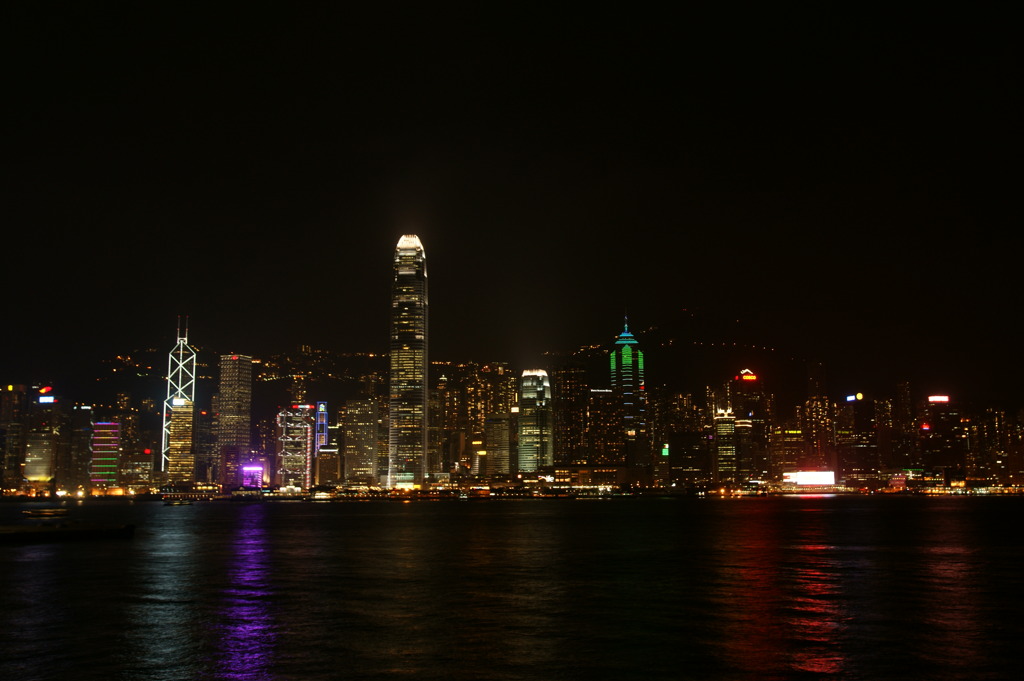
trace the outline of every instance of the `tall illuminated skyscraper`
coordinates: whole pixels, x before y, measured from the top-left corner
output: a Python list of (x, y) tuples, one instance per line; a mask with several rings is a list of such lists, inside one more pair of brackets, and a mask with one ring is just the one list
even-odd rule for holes
[(350, 482), (361, 482), (374, 485), (379, 483), (377, 454), (378, 440), (378, 409), (376, 400), (348, 400), (346, 404), (343, 416), (341, 420), (344, 438), (345, 479)]
[(159, 469), (168, 473), (168, 481), (173, 482), (192, 482), (194, 477), (195, 456), (193, 444), (193, 427), (196, 369), (196, 353), (187, 343), (187, 323), (183, 334), (179, 322), (178, 337), (175, 348), (168, 355), (167, 393), (163, 410), (162, 454)]
[(610, 354), (610, 371), (611, 385), (621, 409), (622, 427), (622, 439), (625, 448), (624, 459), (629, 471), (630, 482), (646, 482), (651, 474), (651, 455), (646, 418), (647, 398), (644, 371), (644, 353), (639, 349), (637, 341), (629, 329), (627, 320), (615, 343), (615, 347)]
[(420, 487), (429, 473), (425, 465), (426, 460), (428, 427), (427, 414), (428, 405), (427, 276), (424, 247), (417, 235), (403, 235), (398, 242), (394, 256), (394, 275), (392, 293), (390, 352), (389, 453), (387, 487)]
[(737, 478), (736, 439), (736, 419), (731, 409), (719, 409), (714, 416), (715, 440), (715, 466), (717, 482), (735, 482)]
[(93, 421), (91, 431), (90, 480), (93, 486), (104, 488), (116, 486), (118, 480), (118, 473), (121, 443), (121, 428), (118, 422), (97, 422)]
[(313, 475), (315, 440), (315, 406), (308, 404), (295, 404), (279, 413), (277, 417), (278, 445), (277, 459), (278, 457), (277, 478), (281, 487), (291, 490), (309, 490), (313, 483)]
[(172, 484), (185, 484), (194, 482), (195, 477), (194, 424), (194, 404), (191, 400), (181, 397), (175, 397), (170, 400), (169, 413), (165, 413), (166, 436), (167, 448), (165, 452), (167, 481)]
[(553, 466), (552, 435), (551, 392), (549, 377), (545, 370), (525, 370), (521, 377), (518, 429), (519, 438), (518, 449), (518, 471), (523, 472), (536, 472), (539, 468)]
[(247, 462), (251, 443), (251, 417), (253, 361), (251, 356), (235, 354), (221, 355), (217, 406), (216, 437), (220, 482), (232, 488), (241, 484), (241, 465)]

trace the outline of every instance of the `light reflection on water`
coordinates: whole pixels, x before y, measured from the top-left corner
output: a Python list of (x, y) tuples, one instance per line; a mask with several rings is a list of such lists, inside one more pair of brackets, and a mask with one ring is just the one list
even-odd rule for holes
[(217, 619), (219, 634), (216, 647), (221, 678), (247, 681), (270, 678), (276, 637), (270, 606), (273, 597), (267, 554), (271, 549), (264, 524), (267, 506), (260, 504), (245, 504), (239, 511), (237, 524), (229, 539), (229, 561), (226, 569), (227, 583), (223, 590)]
[(81, 509), (99, 519), (132, 520), (141, 528), (133, 541), (0, 548), (0, 679), (59, 678), (82, 671), (113, 679), (328, 679), (341, 678), (490, 679), (581, 678), (651, 679), (928, 678), (965, 679), (1010, 677), (1022, 628), (1014, 606), (1024, 598), (1021, 542), (991, 528), (1024, 507), (1024, 499), (887, 499), (835, 497), (814, 499), (543, 501), (335, 504), (198, 504), (181, 508), (142, 504)]
[(196, 570), (201, 566), (194, 514), (189, 507), (170, 507), (155, 515), (140, 542), (125, 547), (127, 551), (140, 550), (132, 564), (133, 578), (126, 586), (128, 627), (122, 632), (124, 651), (130, 651), (125, 662), (129, 676), (146, 679), (183, 679), (194, 677), (198, 671), (195, 659), (199, 657), (202, 640), (194, 635), (200, 620)]

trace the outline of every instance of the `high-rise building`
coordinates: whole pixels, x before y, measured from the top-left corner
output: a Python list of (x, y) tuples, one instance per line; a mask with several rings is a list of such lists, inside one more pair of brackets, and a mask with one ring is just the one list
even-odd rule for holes
[(768, 474), (768, 438), (772, 402), (771, 397), (764, 392), (761, 377), (749, 369), (743, 369), (736, 375), (728, 386), (729, 404), (736, 418), (737, 467), (740, 480), (762, 479)]
[(837, 458), (838, 466), (836, 476), (850, 486), (861, 485), (878, 479), (880, 466), (878, 402), (862, 393), (857, 393), (848, 397), (836, 407), (835, 426)]
[(90, 480), (93, 486), (101, 488), (114, 487), (117, 483), (121, 434), (120, 424), (116, 422), (92, 422), (91, 445)]
[(66, 404), (52, 393), (50, 387), (36, 388), (27, 416), (25, 445), (24, 476), (30, 486), (38, 492), (55, 491), (65, 487), (66, 480), (62, 479), (68, 468), (67, 464), (70, 446), (70, 415)]
[(165, 404), (165, 410), (169, 410), (169, 415), (165, 413), (165, 435), (167, 446), (165, 452), (167, 481), (172, 485), (179, 485), (194, 482), (195, 476), (195, 455), (193, 447), (194, 435), (194, 405), (191, 400), (180, 397), (172, 397), (168, 408)]
[(621, 402), (612, 389), (594, 388), (589, 391), (585, 420), (585, 441), (586, 463), (592, 466), (625, 466), (625, 448)]
[[(167, 472), (169, 481), (181, 483), (193, 481), (195, 463), (193, 413), (196, 378), (196, 352), (188, 345), (187, 324), (183, 334), (179, 325), (177, 343), (168, 356), (167, 391), (163, 412), (163, 430), (160, 469)], [(172, 456), (176, 458), (173, 476), (170, 469)]]
[(394, 275), (392, 293), (390, 348), (389, 453), (387, 487), (421, 487), (430, 472), (425, 469), (428, 438), (428, 329), (427, 272), (423, 245), (417, 235), (403, 235), (398, 242), (394, 256)]
[(279, 484), (282, 488), (308, 490), (312, 487), (314, 467), (314, 450), (315, 406), (307, 404), (295, 404), (279, 413), (277, 417), (278, 443), (278, 466), (277, 471)]
[(220, 369), (216, 421), (216, 436), (219, 479), (220, 483), (229, 487), (241, 485), (241, 466), (248, 460), (251, 443), (251, 423), (253, 360), (249, 355), (229, 354), (220, 356)]
[(547, 371), (540, 369), (523, 371), (520, 386), (520, 398), (518, 424), (518, 472), (535, 472), (542, 468), (553, 466), (551, 402), (551, 389)]
[(27, 385), (9, 385), (0, 387), (0, 460), (2, 460), (2, 487), (4, 491), (21, 489), (24, 477), (26, 415), (29, 407), (30, 395)]
[(610, 373), (612, 389), (618, 393), (624, 406), (623, 418), (628, 422), (643, 423), (646, 410), (646, 402), (644, 368), (644, 354), (638, 347), (638, 342), (629, 329), (627, 320), (622, 331), (616, 338), (615, 347), (610, 354)]
[(454, 363), (446, 362), (432, 362), (432, 370), (436, 377), (431, 394), (431, 425), (436, 434), (441, 454), (438, 466), (430, 469), (436, 474), (440, 472), (465, 473), (472, 468), (474, 458), (479, 458), (479, 448), (473, 444), (478, 440), (483, 440), (485, 451), (491, 448), (485, 437), (487, 419), (493, 414), (507, 414), (516, 401), (516, 381), (504, 362), (481, 364), (473, 362)]
[(817, 470), (835, 470), (836, 466), (834, 426), (831, 405), (828, 399), (825, 387), (825, 368), (821, 362), (809, 362), (807, 367), (808, 373), (808, 396), (804, 405), (802, 430), (810, 445), (810, 466)]
[(885, 463), (888, 468), (899, 469), (921, 468), (922, 464), (917, 447), (918, 443), (917, 434), (917, 422), (910, 383), (903, 381), (896, 385), (892, 411), (892, 427), (890, 451), (886, 457)]
[(322, 401), (318, 401), (316, 405), (315, 430), (314, 457), (318, 459), (321, 449), (329, 446), (329, 436), (330, 426), (328, 414), (327, 402)]
[(49, 429), (32, 429), (26, 439), (26, 453), (24, 471), (25, 479), (30, 483), (39, 488), (44, 488), (54, 480), (56, 472), (57, 449), (59, 445), (57, 433)]
[(589, 393), (583, 363), (569, 359), (554, 367), (551, 374), (553, 414), (553, 457), (557, 465), (580, 465), (586, 463), (586, 418)]
[(653, 393), (658, 397), (651, 401), (655, 408), (653, 433), (659, 446), (655, 453), (657, 481), (663, 484), (674, 484), (692, 485), (712, 480), (712, 461), (708, 428), (705, 423), (704, 414), (692, 394), (660, 390)]
[(485, 474), (490, 476), (501, 475), (509, 475), (512, 471), (512, 464), (513, 430), (516, 426), (516, 413), (511, 411), (489, 414), (486, 418), (484, 439), (487, 455), (487, 465)]
[[(92, 448), (93, 426), (95, 415), (92, 405), (76, 404), (71, 408), (68, 425), (70, 429), (67, 455), (60, 459), (58, 469), (58, 491), (62, 490), (69, 494), (88, 489), (91, 485), (90, 474), (93, 452)], [(114, 478), (119, 484), (118, 471), (123, 443), (114, 457)]]
[(624, 459), (628, 469), (627, 476), (631, 482), (649, 482), (652, 470), (651, 449), (648, 437), (646, 417), (647, 398), (644, 371), (644, 353), (639, 349), (637, 340), (629, 330), (628, 319), (615, 342), (615, 347), (610, 354), (610, 368), (611, 386), (621, 407), (622, 440), (625, 448)]
[(794, 472), (805, 468), (807, 463), (810, 459), (810, 444), (796, 420), (773, 425), (769, 434), (769, 472), (772, 479), (781, 480), (785, 473)]
[(345, 481), (377, 485), (379, 480), (377, 455), (378, 437), (378, 410), (376, 400), (370, 399), (346, 401), (344, 412), (341, 419), (344, 447), (344, 457)]
[(335, 487), (342, 482), (342, 459), (341, 454), (337, 446), (332, 444), (326, 444), (318, 449), (315, 460), (316, 473), (313, 479), (316, 486)]
[(718, 482), (736, 482), (738, 475), (738, 469), (736, 451), (736, 418), (730, 409), (724, 409), (717, 412), (714, 418), (715, 434), (715, 468)]
[(949, 480), (951, 476), (964, 476), (970, 456), (970, 419), (963, 413), (962, 408), (945, 395), (933, 395), (927, 397), (926, 402), (918, 409), (923, 421), (919, 426), (919, 447), (926, 472), (942, 474)]

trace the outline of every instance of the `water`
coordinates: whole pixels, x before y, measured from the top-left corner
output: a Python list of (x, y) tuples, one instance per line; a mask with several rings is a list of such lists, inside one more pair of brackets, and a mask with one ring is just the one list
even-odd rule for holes
[[(138, 524), (135, 539), (0, 548), (0, 678), (8, 680), (90, 678), (137, 680), (214, 679), (816, 679), (1003, 679), (1016, 677), (1017, 653), (1024, 631), (1018, 610), (1024, 599), (1024, 555), (1018, 525), (1024, 498), (782, 497), (735, 500), (649, 499), (236, 504), (211, 502), (185, 506), (87, 503), (72, 509), (72, 517)], [(26, 505), (3, 504), (0, 519), (12, 520)]]

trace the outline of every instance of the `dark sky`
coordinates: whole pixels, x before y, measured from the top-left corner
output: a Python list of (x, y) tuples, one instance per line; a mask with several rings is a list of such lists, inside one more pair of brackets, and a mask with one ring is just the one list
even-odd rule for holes
[(265, 353), (306, 343), (337, 350), (385, 350), (391, 255), (400, 234), (419, 233), (426, 247), (431, 295), (431, 353), (434, 359), (508, 359), (522, 368), (538, 362), (541, 352), (613, 340), (627, 311), (636, 331), (657, 325), (687, 353), (695, 342), (734, 342), (827, 362), (837, 394), (911, 378), (936, 391), (1021, 402), (1009, 379), (1019, 348), (1021, 132), (1020, 47), (1010, 17), (968, 6), (906, 15), (814, 8), (708, 14), (630, 10), (478, 5), (354, 10), (345, 3), (202, 6), (8, 3), (3, 9), (5, 88), (4, 351), (0, 377), (17, 377), (139, 346), (173, 347), (177, 314), (190, 315), (190, 340), (220, 351)]

